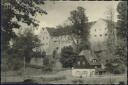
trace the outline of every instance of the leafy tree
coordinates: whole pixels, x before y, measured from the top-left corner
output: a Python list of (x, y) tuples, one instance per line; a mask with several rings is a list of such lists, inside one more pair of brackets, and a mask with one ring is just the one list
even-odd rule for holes
[(113, 59), (109, 59), (106, 63), (106, 71), (111, 72), (109, 73), (119, 74), (124, 73), (126, 69), (125, 70), (126, 66), (125, 67), (124, 62), (120, 59), (118, 58), (120, 57), (115, 56), (117, 57), (112, 56), (115, 57)]
[(106, 72), (107, 71), (111, 73), (113, 72), (113, 68), (112, 64), (110, 60), (106, 60), (106, 65), (105, 63), (106, 68)]
[[(117, 25), (116, 27), (115, 27), (113, 21), (112, 21), (114, 14), (113, 16), (113, 12), (111, 8), (109, 11), (109, 15), (110, 15), (109, 19), (110, 19), (108, 24), (108, 28), (110, 28), (109, 31), (108, 47), (109, 48), (108, 50), (109, 56), (110, 54), (113, 55), (109, 57), (113, 57), (109, 59), (109, 65), (107, 66), (107, 70), (108, 68), (110, 72), (118, 74), (120, 73), (124, 73), (125, 71), (125, 70), (127, 63), (127, 51), (126, 42), (126, 38), (127, 30), (126, 32), (127, 26), (127, 4), (124, 2), (120, 2), (117, 7), (117, 10), (119, 14), (118, 16), (118, 20)], [(117, 34), (114, 33), (114, 28), (115, 28), (117, 27)], [(114, 42), (115, 39), (115, 44)]]
[(117, 7), (117, 10), (119, 14), (118, 16), (117, 29), (117, 35), (118, 39), (117, 46), (116, 45), (114, 55), (115, 57), (113, 62), (117, 63), (117, 67), (114, 68), (116, 73), (122, 73), (126, 70), (124, 68), (126, 67), (127, 63), (127, 45), (126, 41), (127, 31), (127, 22), (128, 24), (127, 19), (127, 3), (125, 2), (120, 2)]
[(127, 16), (127, 10), (128, 12), (127, 7), (127, 3), (124, 1), (123, 1), (119, 3), (117, 7), (117, 10), (119, 14), (118, 15), (118, 19), (117, 26), (118, 24), (117, 29), (118, 35), (122, 38), (126, 38), (127, 34), (127, 23), (128, 25)]
[(46, 11), (45, 11), (39, 7), (40, 5), (44, 4), (43, 0), (2, 0), (1, 7), (2, 7), (1, 11), (2, 13), (2, 22), (1, 26), (2, 38), (2, 51), (6, 50), (8, 47), (10, 39), (16, 37), (16, 35), (14, 31), (13, 33), (13, 28), (19, 28), (21, 27), (19, 23), (17, 22), (22, 22), (27, 24), (28, 25), (38, 26), (38, 24), (37, 20), (36, 20), (32, 17), (35, 16), (38, 14), (47, 14)]
[(127, 58), (127, 37), (126, 39), (127, 35), (127, 23), (128, 25), (127, 16), (127, 10), (128, 12), (127, 7), (127, 3), (124, 1), (123, 1), (119, 3), (117, 7), (117, 10), (119, 14), (118, 17), (117, 27), (118, 39), (119, 40), (117, 50), (116, 48), (117, 52), (116, 50), (116, 55), (120, 56), (121, 60), (122, 58), (124, 63), (125, 61), (125, 65), (127, 61), (126, 62)]
[(10, 61), (7, 62), (10, 62), (13, 66), (14, 64), (14, 69), (15, 67), (17, 68), (13, 70), (15, 70), (21, 68), (23, 65), (24, 59), (25, 61), (25, 63), (29, 63), (31, 58), (31, 57), (35, 56), (35, 54), (38, 54), (40, 56), (37, 51), (37, 53), (36, 52), (35, 53), (33, 49), (37, 48), (35, 49), (39, 48), (40, 44), (41, 46), (40, 41), (37, 37), (37, 36), (32, 33), (32, 30), (30, 30), (26, 29), (24, 34), (21, 34), (13, 40), (13, 44), (11, 49), (10, 50)]
[[(88, 41), (89, 30), (88, 19), (88, 18), (85, 14), (85, 9), (82, 7), (77, 7), (77, 10), (70, 11), (72, 12), (70, 13), (71, 15), (69, 18), (69, 19), (71, 22), (73, 26), (72, 29), (73, 27), (72, 32), (72, 33), (71, 37), (73, 41), (77, 48), (77, 51), (75, 52), (78, 52), (79, 46), (81, 42), (81, 41), (85, 40), (83, 41)], [(76, 41), (72, 38), (75, 37)]]
[(60, 61), (61, 62), (63, 67), (66, 68), (71, 67), (69, 68), (73, 67), (74, 64), (76, 60), (76, 55), (73, 51), (73, 49), (70, 45), (69, 47), (64, 47), (61, 52), (61, 56)]

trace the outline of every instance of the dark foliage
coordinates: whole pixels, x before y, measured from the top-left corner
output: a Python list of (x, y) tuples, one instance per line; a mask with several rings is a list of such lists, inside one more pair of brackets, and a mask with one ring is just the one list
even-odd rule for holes
[(122, 38), (126, 38), (127, 34), (127, 23), (128, 25), (127, 16), (127, 10), (128, 12), (127, 3), (124, 1), (123, 1), (119, 3), (117, 7), (117, 10), (119, 14), (118, 15), (118, 19), (119, 19), (117, 23), (118, 27), (117, 25), (117, 29), (118, 35)]
[(75, 37), (75, 38), (77, 42), (74, 41), (74, 45), (76, 45), (76, 52), (78, 52), (82, 49), (88, 49), (89, 45), (88, 41), (89, 31), (89, 27), (88, 18), (85, 13), (85, 9), (82, 7), (77, 7), (77, 9), (70, 12), (70, 17), (68, 19), (71, 21), (72, 25), (72, 34), (75, 34), (71, 37)]
[[(47, 14), (46, 11), (45, 11), (39, 7), (40, 5), (44, 4), (43, 0), (2, 0), (1, 6), (2, 8), (1, 10), (2, 14), (2, 18), (1, 16), (2, 20), (1, 28), (2, 36), (2, 50), (6, 50), (8, 47), (9, 41), (11, 38), (15, 38), (16, 36), (17, 35), (13, 32), (13, 28), (19, 28), (21, 27), (19, 23), (17, 22), (22, 22), (27, 24), (28, 25), (38, 26), (38, 24), (37, 20), (36, 20), (31, 16), (34, 16), (38, 14), (38, 13), (41, 14)], [(17, 20), (12, 20), (15, 18)]]
[(64, 47), (61, 52), (61, 56), (60, 61), (61, 62), (63, 67), (65, 68), (69, 68), (73, 67), (74, 63), (75, 65), (76, 59), (76, 55), (77, 57), (76, 53), (73, 52), (73, 48), (70, 46), (68, 47)]
[(14, 41), (13, 39), (13, 43), (12, 47), (8, 50), (9, 57), (8, 55), (9, 59), (9, 61), (5, 61), (12, 66), (9, 67), (12, 67), (12, 70), (17, 70), (21, 68), (22, 67), (23, 67), (25, 61), (26, 64), (30, 63), (31, 58), (36, 55), (38, 54), (38, 56), (44, 56), (42, 55), (38, 52), (34, 52), (33, 49), (38, 48), (41, 44), (40, 45), (40, 40), (38, 39), (36, 35), (35, 35), (29, 30), (24, 34), (20, 34), (20, 36), (16, 37)]

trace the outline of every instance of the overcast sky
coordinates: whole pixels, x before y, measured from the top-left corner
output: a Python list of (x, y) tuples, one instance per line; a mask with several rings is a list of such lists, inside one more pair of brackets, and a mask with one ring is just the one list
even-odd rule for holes
[(77, 8), (77, 6), (80, 6), (85, 8), (86, 10), (85, 12), (88, 17), (89, 21), (95, 21), (99, 19), (100, 18), (106, 18), (106, 13), (109, 7), (113, 7), (115, 10), (114, 14), (115, 13), (114, 19), (115, 18), (114, 20), (116, 21), (117, 19), (117, 13), (116, 9), (118, 2), (119, 1), (45, 1), (45, 5), (43, 5), (40, 7), (46, 10), (48, 14), (46, 15), (41, 15), (43, 16), (38, 15), (37, 18), (40, 22), (40, 27), (54, 27), (58, 25), (60, 25), (66, 22), (67, 24), (67, 19), (70, 15), (70, 11), (71, 11)]

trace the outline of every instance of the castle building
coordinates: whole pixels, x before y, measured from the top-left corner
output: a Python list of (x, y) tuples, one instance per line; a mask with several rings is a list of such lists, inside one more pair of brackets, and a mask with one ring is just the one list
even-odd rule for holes
[[(103, 57), (101, 58), (105, 58), (101, 60), (104, 60), (103, 63), (105, 60), (105, 59), (109, 58), (108, 55), (108, 47), (111, 47), (112, 49), (112, 45), (114, 45), (116, 41), (116, 30), (115, 26), (116, 24), (117, 23), (113, 22), (115, 24), (112, 24), (112, 22), (108, 20), (104, 19), (100, 19), (98, 20), (92, 24), (91, 29), (90, 27), (89, 39), (91, 48), (97, 55), (98, 56)], [(111, 46), (108, 46), (109, 43)]]
[[(39, 37), (41, 41), (42, 44), (41, 49), (41, 50), (46, 52), (48, 55), (52, 55), (53, 52), (56, 48), (58, 51), (58, 53), (60, 53), (62, 48), (66, 46), (73, 46), (73, 42), (71, 38), (71, 29), (69, 28), (55, 28), (45, 27), (47, 28), (42, 28), (39, 34), (40, 34)], [(92, 23), (89, 25), (91, 25), (89, 33), (89, 38), (88, 38), (90, 42), (91, 49), (94, 51), (102, 51), (106, 50), (107, 46), (106, 48), (108, 40), (108, 38), (110, 38), (109, 34), (110, 35), (108, 27), (108, 20), (102, 19), (100, 19), (94, 22), (90, 22)]]
[(41, 50), (46, 52), (47, 55), (52, 55), (53, 51), (57, 49), (58, 51), (58, 53), (60, 53), (62, 48), (66, 46), (72, 46), (73, 43), (70, 36), (70, 29), (66, 28), (62, 29), (64, 28), (60, 29), (58, 29), (46, 27), (47, 28), (42, 28), (40, 32), (39, 38), (40, 38), (42, 45)]
[(108, 37), (108, 32), (107, 23), (104, 19), (100, 19), (94, 23), (91, 27), (90, 31), (90, 35), (89, 40), (91, 44), (91, 48), (96, 51), (103, 50), (105, 49), (104, 45), (105, 47), (105, 43)]

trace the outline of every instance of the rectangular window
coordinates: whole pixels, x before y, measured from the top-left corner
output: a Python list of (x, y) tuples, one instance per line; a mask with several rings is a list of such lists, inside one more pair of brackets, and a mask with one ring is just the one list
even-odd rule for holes
[(100, 34), (100, 37), (102, 37), (102, 34)]

